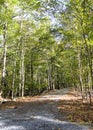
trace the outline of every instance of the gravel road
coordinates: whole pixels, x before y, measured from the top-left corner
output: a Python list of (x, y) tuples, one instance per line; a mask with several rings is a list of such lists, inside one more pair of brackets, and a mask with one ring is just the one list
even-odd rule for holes
[(57, 105), (57, 101), (62, 99), (62, 95), (66, 93), (68, 91), (61, 92), (63, 93), (55, 92), (49, 94), (43, 95), (38, 98), (35, 98), (34, 101), (30, 101), (30, 98), (29, 101), (20, 102), (20, 106), (19, 106), (16, 108), (12, 108), (0, 111), (0, 130), (89, 130), (88, 127), (73, 123), (69, 122), (63, 120), (63, 121), (59, 119), (60, 113), (58, 112)]

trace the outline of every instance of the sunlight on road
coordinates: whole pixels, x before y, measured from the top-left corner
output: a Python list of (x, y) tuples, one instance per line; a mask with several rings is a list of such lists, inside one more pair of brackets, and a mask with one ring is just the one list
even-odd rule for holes
[(44, 121), (48, 121), (53, 123), (57, 123), (66, 124), (69, 122), (63, 121), (61, 121), (57, 119), (53, 119), (48, 117), (40, 116), (32, 116), (29, 118), (34, 119), (39, 119)]
[[(72, 99), (76, 100), (75, 99), (77, 100), (77, 96), (76, 98), (73, 94), (71, 95), (67, 94), (69, 91), (69, 89), (62, 89), (58, 90), (54, 91), (56, 90), (52, 91), (49, 91), (51, 92), (46, 93), (38, 98), (40, 100), (52, 100), (56, 101), (63, 100), (74, 100)], [(78, 98), (80, 98), (79, 96)]]
[(21, 126), (15, 126), (17, 125), (13, 126), (9, 126), (1, 128), (0, 129), (1, 130), (25, 130), (25, 128)]
[(63, 96), (59, 95), (46, 95), (41, 97), (44, 101), (44, 99), (47, 100), (55, 100), (53, 101), (58, 100), (62, 100), (63, 98)]
[[(44, 95), (46, 96), (42, 96), (37, 99), (42, 100), (52, 100), (56, 101), (63, 100), (74, 100), (72, 99), (77, 100), (77, 97), (74, 96), (72, 95), (73, 96), (69, 95)], [(80, 97), (78, 97), (78, 98), (82, 98)]]
[(57, 102), (61, 100), (71, 100), (75, 98), (74, 94), (68, 94), (68, 89), (62, 89), (64, 90), (50, 91), (39, 96), (33, 97), (24, 98), (21, 102), (22, 102), (21, 107), (23, 108), (17, 107), (17, 109), (10, 108), (12, 109), (6, 109), (5, 111), (1, 111), (0, 114), (0, 130), (88, 130), (88, 127), (66, 121), (62, 121), (64, 118), (61, 120), (59, 119), (60, 115), (57, 106)]

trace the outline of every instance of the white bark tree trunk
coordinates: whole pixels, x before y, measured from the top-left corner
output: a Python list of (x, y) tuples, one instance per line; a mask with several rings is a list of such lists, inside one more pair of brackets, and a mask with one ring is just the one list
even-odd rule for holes
[(7, 48), (6, 38), (7, 36), (7, 23), (5, 23), (3, 29), (4, 33), (3, 34), (3, 50), (4, 48), (3, 53), (3, 63), (2, 76), (2, 87), (5, 87), (7, 85), (6, 82), (6, 62)]
[(12, 94), (11, 97), (13, 101), (14, 98), (14, 93), (15, 81), (15, 73), (16, 61), (13, 61), (13, 73), (12, 86)]
[[(25, 84), (24, 46), (23, 46), (23, 39), (22, 39), (23, 37), (22, 37), (22, 29), (23, 29), (23, 11), (21, 15), (21, 21), (20, 21), (20, 34), (21, 34), (21, 36), (20, 36), (20, 45), (21, 45), (21, 58), (20, 58), (20, 84), (19, 84), (19, 89), (21, 89), (21, 95), (22, 97), (24, 96), (24, 84)], [(20, 91), (20, 90), (19, 90)], [(20, 93), (20, 92), (19, 92)]]
[(22, 66), (21, 71), (21, 84), (22, 86), (21, 85), (22, 89), (22, 98), (24, 95), (24, 88), (25, 76), (25, 72), (24, 59), (24, 49), (22, 45), (22, 50), (21, 59), (22, 57), (21, 62), (21, 68)]

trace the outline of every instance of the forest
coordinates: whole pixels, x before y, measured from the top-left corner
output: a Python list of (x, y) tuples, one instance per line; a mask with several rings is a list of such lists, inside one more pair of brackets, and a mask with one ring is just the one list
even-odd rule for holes
[(21, 97), (29, 95), (36, 95), (42, 93), (45, 89), (49, 90), (58, 89), (66, 87), (73, 87), (82, 93), (82, 98), (84, 94), (88, 94), (90, 98), (91, 103), (91, 98), (93, 86), (93, 34), (92, 30), (93, 24), (93, 4), (92, 0), (66, 0), (68, 1), (62, 0), (20, 0), (0, 0), (0, 77), (1, 83), (0, 88), (2, 97), (6, 98), (9, 97), (13, 99), (15, 97)]
[[(88, 124), (93, 126), (93, 1), (91, 0), (0, 0), (0, 130), (9, 130), (73, 130), (90, 130), (85, 127), (74, 124), (66, 123), (60, 121), (69, 120), (72, 122), (87, 122)], [(6, 128), (1, 127), (2, 123), (1, 120), (5, 123)], [(24, 122), (28, 122), (29, 129)], [(9, 125), (6, 120), (6, 119), (8, 119)], [(1, 111), (4, 109), (6, 111)], [(14, 124), (16, 127), (14, 129)]]

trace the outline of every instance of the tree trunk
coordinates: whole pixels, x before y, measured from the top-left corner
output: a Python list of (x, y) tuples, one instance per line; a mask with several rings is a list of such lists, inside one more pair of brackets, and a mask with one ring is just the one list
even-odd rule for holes
[(21, 75), (21, 83), (22, 87), (21, 85), (22, 89), (22, 98), (24, 95), (24, 85), (25, 79), (24, 81), (25, 77), (25, 72), (24, 59), (24, 49), (22, 45), (22, 53), (21, 58), (22, 56), (21, 62), (22, 62)]
[(13, 61), (13, 69), (12, 82), (12, 91), (11, 89), (12, 93), (11, 98), (13, 101), (14, 97), (14, 93), (15, 81), (15, 73), (16, 61)]
[(53, 74), (53, 66), (51, 61), (48, 65), (48, 86), (49, 90), (54, 90), (55, 88), (55, 86)]
[(21, 82), (21, 59), (20, 61), (20, 65), (19, 76), (19, 80), (20, 78), (19, 83), (19, 87), (18, 92), (20, 98), (21, 95), (21, 85), (22, 87)]
[(21, 55), (20, 60), (20, 78), (19, 91), (21, 90), (21, 95), (23, 98), (24, 94), (24, 90), (25, 76), (25, 72), (24, 59), (24, 52), (23, 39), (22, 35), (23, 23), (23, 11), (21, 15), (20, 28), (20, 35), (21, 33), (20, 40), (21, 49), (21, 53), (20, 57)]
[[(33, 82), (33, 73), (34, 75), (33, 70), (33, 54), (31, 54), (30, 57), (30, 75), (31, 85)], [(33, 53), (33, 52), (32, 51), (32, 53)]]
[(82, 73), (82, 68), (81, 61), (80, 52), (78, 52), (78, 62), (79, 74), (79, 79), (80, 83), (81, 93), (83, 90), (83, 86)]
[[(2, 74), (2, 78), (1, 85), (2, 83), (2, 88), (3, 90), (3, 87), (6, 87), (7, 85), (6, 74), (7, 76), (6, 67), (6, 61), (7, 49), (7, 45), (6, 41), (7, 35), (7, 23), (5, 23), (3, 29), (4, 33), (3, 34), (3, 46), (4, 50), (3, 57), (3, 65)], [(2, 91), (2, 90), (1, 90), (1, 91)]]

